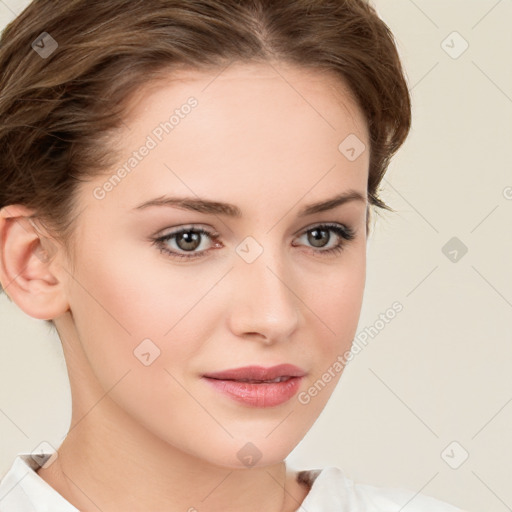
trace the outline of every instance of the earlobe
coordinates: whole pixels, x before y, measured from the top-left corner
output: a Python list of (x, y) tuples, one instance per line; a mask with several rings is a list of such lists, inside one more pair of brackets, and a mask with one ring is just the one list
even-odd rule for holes
[(35, 224), (31, 218), (34, 212), (21, 205), (10, 205), (0, 209), (0, 279), (8, 296), (26, 313), (31, 317), (44, 320), (50, 320), (56, 318), (69, 309), (65, 290), (57, 272), (57, 247)]

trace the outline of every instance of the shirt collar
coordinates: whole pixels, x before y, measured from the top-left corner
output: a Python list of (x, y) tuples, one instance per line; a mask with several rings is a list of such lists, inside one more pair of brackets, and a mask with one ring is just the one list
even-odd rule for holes
[(32, 453), (19, 453), (15, 458), (11, 467), (1, 480), (0, 487), (0, 511), (5, 512), (81, 512), (64, 498), (35, 472), (51, 457), (51, 453), (37, 454), (39, 461), (34, 460)]

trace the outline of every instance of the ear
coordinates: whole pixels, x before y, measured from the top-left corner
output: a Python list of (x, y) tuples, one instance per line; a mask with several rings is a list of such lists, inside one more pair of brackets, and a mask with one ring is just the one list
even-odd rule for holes
[(33, 219), (35, 213), (22, 205), (8, 205), (0, 210), (0, 281), (8, 296), (28, 315), (37, 319), (50, 320), (58, 317), (68, 310), (69, 306), (62, 280), (57, 276), (63, 276), (62, 269), (57, 266), (58, 254), (57, 243), (51, 241), (51, 237), (41, 228), (37, 227)]

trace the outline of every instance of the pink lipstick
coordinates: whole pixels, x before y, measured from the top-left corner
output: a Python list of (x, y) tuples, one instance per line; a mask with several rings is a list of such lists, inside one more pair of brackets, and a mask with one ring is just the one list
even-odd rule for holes
[(215, 389), (225, 394), (232, 399), (250, 406), (259, 407), (271, 407), (283, 404), (290, 399), (298, 392), (303, 378), (306, 374), (301, 368), (290, 364), (282, 364), (268, 368), (257, 366), (250, 366), (206, 374), (202, 377)]

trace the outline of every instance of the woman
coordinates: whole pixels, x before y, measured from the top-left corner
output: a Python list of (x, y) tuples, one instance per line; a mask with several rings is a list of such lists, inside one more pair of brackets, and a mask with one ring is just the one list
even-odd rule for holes
[(410, 98), (391, 32), (366, 1), (109, 0), (104, 2), (36, 0), (3, 32), (0, 65), (3, 78), (1, 94), (0, 280), (9, 296), (27, 315), (53, 323), (62, 342), (72, 393), (71, 429), (58, 449), (19, 455), (0, 485), (0, 508), (3, 512), (47, 509), (54, 511), (274, 511), (317, 510), (456, 511), (456, 507), (404, 489), (387, 489), (353, 483), (337, 468), (296, 471), (286, 467), (285, 458), (310, 429), (331, 396), (345, 365), (338, 355), (349, 351), (358, 323), (364, 289), (370, 206), (386, 208), (377, 191), (390, 159), (405, 140), (410, 127)]

